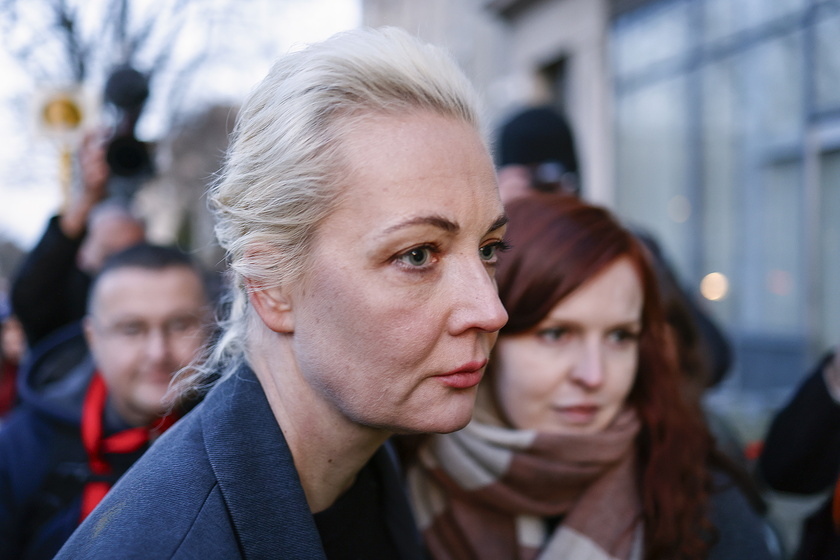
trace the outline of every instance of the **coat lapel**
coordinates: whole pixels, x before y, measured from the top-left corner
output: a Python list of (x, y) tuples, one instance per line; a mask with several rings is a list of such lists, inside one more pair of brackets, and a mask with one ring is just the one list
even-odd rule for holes
[(206, 413), (202, 418), (205, 445), (210, 462), (229, 510), (245, 557), (249, 559), (276, 558), (325, 559), (320, 539), (306, 500), (291, 454), (258, 380), (250, 368), (243, 366), (229, 378), (221, 383), (207, 396)]

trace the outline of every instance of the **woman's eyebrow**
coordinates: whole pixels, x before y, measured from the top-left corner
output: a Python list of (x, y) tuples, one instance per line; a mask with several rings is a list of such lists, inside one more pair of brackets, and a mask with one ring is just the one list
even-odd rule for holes
[(405, 228), (417, 225), (430, 225), (441, 229), (450, 233), (456, 233), (460, 230), (460, 226), (454, 222), (440, 216), (418, 216), (396, 224), (387, 228), (383, 233), (388, 233)]
[[(439, 216), (418, 216), (388, 227), (383, 233), (390, 233), (408, 227), (419, 225), (430, 225), (438, 228), (450, 233), (458, 233), (461, 227), (456, 223), (446, 218)], [(500, 215), (487, 230), (488, 233), (503, 227), (509, 220), (506, 215)]]
[(487, 231), (489, 233), (494, 231), (504, 226), (509, 222), (509, 218), (505, 215), (500, 215), (493, 223)]

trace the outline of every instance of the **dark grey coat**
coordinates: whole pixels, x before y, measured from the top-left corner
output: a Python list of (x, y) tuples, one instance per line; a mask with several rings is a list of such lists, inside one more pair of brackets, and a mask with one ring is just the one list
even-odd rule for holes
[[(56, 559), (106, 558), (167, 559), (319, 559), (326, 558), (288, 447), (256, 377), (250, 369), (245, 367), (215, 387), (203, 402), (159, 439), (121, 480), (62, 548)], [(420, 558), (419, 538), (390, 454), (383, 447), (371, 459), (382, 474), (389, 531), (403, 558)]]

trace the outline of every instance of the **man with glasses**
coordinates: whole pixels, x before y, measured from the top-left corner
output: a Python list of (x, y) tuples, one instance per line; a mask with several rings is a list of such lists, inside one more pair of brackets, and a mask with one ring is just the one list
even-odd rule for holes
[(117, 254), (107, 260), (92, 286), (87, 315), (81, 326), (61, 331), (35, 348), (22, 373), (21, 404), (0, 431), (0, 558), (52, 558), (82, 519), (88, 515), (112, 485), (177, 418), (183, 403), (174, 402), (167, 394), (173, 375), (194, 360), (208, 336), (209, 302), (201, 272), (186, 255), (175, 249), (143, 244)]

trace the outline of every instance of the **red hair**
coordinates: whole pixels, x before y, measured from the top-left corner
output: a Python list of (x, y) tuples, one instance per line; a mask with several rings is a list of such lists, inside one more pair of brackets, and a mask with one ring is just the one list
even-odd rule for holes
[(684, 400), (675, 347), (663, 312), (651, 257), (639, 240), (605, 209), (587, 204), (572, 196), (541, 193), (534, 193), (510, 203), (505, 209), (510, 219), (507, 240), (512, 248), (500, 258), (496, 276), (501, 300), (511, 317), (499, 336), (522, 333), (535, 327), (557, 304), (619, 258), (628, 258), (637, 270), (644, 295), (637, 376), (627, 402), (637, 411), (642, 425), (637, 446), (640, 465), (640, 491), (643, 513), (646, 558), (705, 558), (714, 530), (706, 515), (711, 483), (708, 462), (713, 450), (713, 442), (698, 408)]

